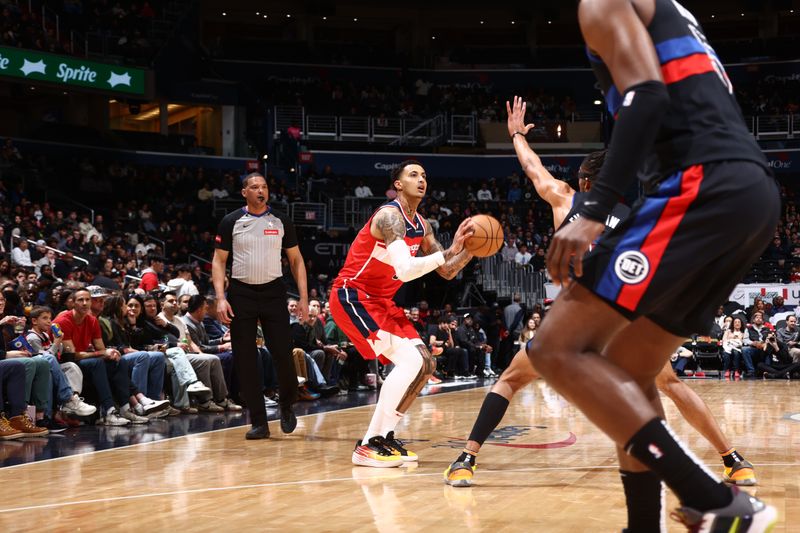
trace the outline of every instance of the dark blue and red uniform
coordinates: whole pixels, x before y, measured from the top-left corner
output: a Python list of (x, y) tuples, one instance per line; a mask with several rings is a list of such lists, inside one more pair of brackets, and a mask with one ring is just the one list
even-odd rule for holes
[[(578, 280), (628, 318), (647, 317), (671, 333), (682, 336), (709, 331), (715, 310), (771, 241), (780, 213), (779, 191), (762, 152), (745, 125), (728, 76), (694, 16), (674, 0), (655, 0), (656, 10), (648, 29), (660, 61), (663, 79), (669, 91), (670, 103), (652, 150), (638, 174), (646, 193), (634, 206), (630, 216), (604, 236), (584, 260), (584, 276)], [(601, 58), (589, 53), (590, 60), (603, 90), (610, 113), (615, 115), (623, 100)]]

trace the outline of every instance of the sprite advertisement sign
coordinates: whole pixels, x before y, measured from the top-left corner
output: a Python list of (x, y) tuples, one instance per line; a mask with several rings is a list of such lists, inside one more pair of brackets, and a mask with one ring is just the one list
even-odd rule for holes
[(146, 89), (146, 71), (142, 69), (94, 62), (74, 57), (57, 55), (29, 50), (0, 46), (0, 76), (19, 78), (35, 83), (41, 81), (70, 86), (78, 86), (113, 92), (144, 96)]

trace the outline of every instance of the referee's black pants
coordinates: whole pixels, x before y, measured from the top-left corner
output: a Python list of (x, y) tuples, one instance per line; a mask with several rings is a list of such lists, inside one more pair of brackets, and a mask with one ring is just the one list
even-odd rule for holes
[(250, 411), (251, 425), (256, 426), (266, 424), (267, 418), (261, 380), (261, 374), (258, 369), (256, 338), (257, 334), (257, 324), (259, 320), (264, 334), (266, 345), (272, 356), (277, 373), (280, 393), (280, 402), (282, 406), (290, 406), (296, 402), (298, 385), (297, 374), (291, 351), (291, 344), (285, 285), (281, 278), (262, 285), (254, 285), (232, 280), (228, 292), (228, 299), (234, 314), (231, 324), (231, 339), (234, 361), (242, 394)]

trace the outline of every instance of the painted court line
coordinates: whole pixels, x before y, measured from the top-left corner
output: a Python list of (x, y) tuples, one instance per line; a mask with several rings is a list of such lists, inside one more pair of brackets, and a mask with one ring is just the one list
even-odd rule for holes
[[(171, 441), (178, 439), (200, 437), (206, 435), (237, 429), (248, 428), (247, 423), (245, 425), (218, 429), (203, 432), (172, 437), (141, 443), (133, 444), (85, 453), (81, 453), (15, 465), (0, 467), (0, 475), (7, 470), (33, 466), (68, 459), (73, 459), (78, 457), (85, 458), (102, 453), (126, 450), (132, 448)], [(299, 419), (321, 415), (332, 414), (358, 409), (370, 407), (374, 407), (375, 404), (366, 404), (359, 406), (351, 407), (318, 413), (296, 416)], [(487, 388), (492, 385), (484, 385), (486, 386), (464, 389), (457, 391), (447, 391), (428, 396), (422, 398), (434, 397), (445, 394), (454, 394), (469, 391), (473, 391)]]
[[(252, 484), (237, 485), (225, 487), (210, 487), (125, 496), (82, 500), (0, 509), (0, 514), (7, 514), (17, 512), (102, 503), (135, 500), (158, 497), (240, 490), (256, 489), (272, 487), (316, 485), (330, 483), (360, 481), (370, 481), (370, 478), (357, 478), (352, 476), (338, 478), (305, 480)], [(483, 470), (481, 475), (494, 474), (523, 473), (532, 473), (550, 471), (612, 470), (619, 470), (619, 465), (589, 465), (585, 466), (539, 467), (497, 470)], [(441, 472), (431, 472), (429, 473), (409, 473), (390, 480), (391, 481), (400, 481), (408, 479), (436, 476), (441, 476)], [(773, 466), (778, 467), (798, 467), (800, 463), (760, 463), (759, 467)], [(381, 479), (378, 475), (375, 479)]]

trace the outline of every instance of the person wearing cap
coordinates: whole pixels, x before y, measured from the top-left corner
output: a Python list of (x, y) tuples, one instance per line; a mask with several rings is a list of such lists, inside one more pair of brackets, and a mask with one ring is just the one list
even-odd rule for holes
[(151, 254), (147, 256), (148, 266), (142, 273), (142, 278), (138, 287), (146, 292), (159, 288), (159, 277), (163, 271), (164, 267), (165, 258), (161, 256)]
[(199, 292), (192, 278), (192, 266), (188, 264), (181, 264), (176, 267), (177, 276), (174, 279), (170, 280), (167, 284), (169, 290), (175, 291), (178, 297), (185, 295), (193, 296), (199, 294)]
[(96, 318), (100, 317), (103, 311), (105, 298), (110, 295), (104, 288), (97, 285), (90, 285), (85, 288), (90, 293), (91, 299), (90, 313)]

